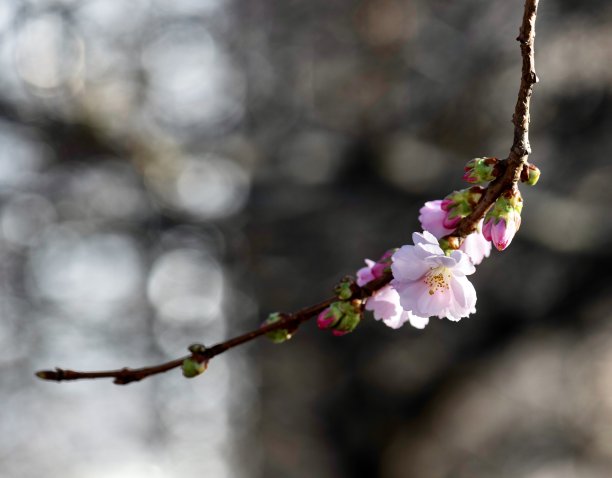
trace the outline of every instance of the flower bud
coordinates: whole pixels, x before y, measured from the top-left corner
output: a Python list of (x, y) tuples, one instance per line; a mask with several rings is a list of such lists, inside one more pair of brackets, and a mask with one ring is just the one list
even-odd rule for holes
[(469, 161), (464, 168), (465, 172), (463, 179), (468, 182), (475, 184), (489, 182), (493, 180), (497, 177), (499, 170), (498, 164), (499, 160), (494, 157), (484, 157), (482, 158), (475, 158)]
[(193, 378), (201, 374), (206, 371), (207, 367), (208, 361), (201, 362), (189, 357), (184, 360), (182, 364), (182, 368), (183, 376), (187, 378)]
[(372, 273), (375, 278), (379, 278), (385, 275), (385, 273), (390, 272), (390, 268), (392, 263), (392, 257), (398, 248), (394, 248), (387, 251), (381, 256), (376, 263), (372, 268)]
[(514, 188), (511, 190), (501, 195), (490, 210), (486, 213), (482, 233), (485, 238), (493, 243), (497, 249), (501, 251), (507, 248), (521, 224), (522, 198), (518, 189)]
[(443, 227), (452, 230), (456, 228), (461, 219), (469, 215), (482, 196), (484, 191), (484, 189), (478, 186), (475, 186), (470, 188), (457, 191), (455, 191), (447, 196), (442, 202), (440, 206), (442, 210), (447, 211), (446, 215), (443, 219)]
[[(282, 328), (269, 331), (264, 335), (274, 343), (282, 343), (292, 338), (293, 332), (287, 329)], [(268, 325), (276, 323), (283, 319), (283, 314), (276, 312), (270, 314), (262, 324), (262, 327)]]
[(320, 329), (327, 329), (331, 328), (338, 323), (342, 315), (340, 310), (336, 307), (331, 307), (338, 303), (336, 302), (329, 307), (324, 310), (318, 315), (317, 320), (317, 324)]
[(520, 177), (521, 181), (533, 187), (538, 181), (540, 176), (540, 171), (537, 167), (530, 163), (528, 163), (523, 166)]
[(351, 301), (340, 301), (332, 303), (329, 307), (319, 314), (317, 321), (318, 327), (322, 329), (332, 329), (333, 336), (340, 336), (352, 332), (360, 322), (362, 317), (363, 304), (361, 300), (355, 300)]
[(355, 281), (351, 277), (347, 276), (348, 277), (343, 278), (341, 282), (335, 287), (334, 291), (337, 297), (342, 300), (346, 300), (350, 299), (353, 294), (353, 289), (355, 286)]

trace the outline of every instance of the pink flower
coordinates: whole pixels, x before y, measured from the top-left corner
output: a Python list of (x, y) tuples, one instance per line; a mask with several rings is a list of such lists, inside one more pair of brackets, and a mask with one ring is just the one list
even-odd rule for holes
[(466, 276), (475, 272), (475, 268), (467, 254), (461, 251), (452, 251), (450, 256), (446, 256), (433, 235), (427, 231), (413, 234), (414, 246), (407, 245), (399, 249), (393, 256), (392, 271), (394, 278), (391, 284), (399, 294), (400, 304), (404, 310), (408, 310), (420, 317), (437, 316), (441, 318), (446, 317), (453, 321), (457, 321), (475, 312), (476, 296), (475, 289)]
[[(399, 295), (391, 285), (387, 285), (375, 292), (372, 296), (367, 299), (365, 307), (366, 310), (372, 311), (376, 320), (381, 320), (389, 327), (396, 329), (402, 326), (405, 322), (409, 321), (414, 327), (422, 329), (427, 325), (429, 318), (419, 317), (402, 308), (399, 301)], [(383, 270), (379, 265), (386, 265), (386, 263), (392, 256), (392, 252), (388, 252), (380, 258), (380, 262), (376, 263), (368, 259), (365, 260), (367, 266), (357, 271), (357, 285), (363, 286), (372, 280), (382, 276)]]
[[(444, 208), (448, 208), (449, 200), (436, 200), (427, 202), (420, 210), (419, 219), (424, 230), (429, 232), (439, 239), (453, 232), (454, 229), (445, 228), (446, 215), (447, 213)], [(478, 232), (472, 234), (466, 237), (459, 249), (467, 254), (475, 265), (480, 264), (484, 258), (490, 256), (491, 246), (489, 241), (482, 235), (481, 231), (482, 221), (478, 228)]]
[(507, 218), (499, 218), (495, 224), (495, 218), (489, 218), (483, 227), (483, 234), (486, 239), (492, 241), (496, 248), (500, 251), (502, 251), (508, 247), (520, 226), (521, 218), (518, 213), (512, 213), (507, 216)]
[(400, 328), (407, 320), (413, 326), (422, 330), (428, 324), (429, 320), (427, 317), (418, 317), (411, 312), (404, 310), (400, 304), (400, 298), (398, 293), (391, 285), (387, 285), (374, 293), (366, 302), (365, 309), (373, 312), (375, 320), (381, 320), (389, 327), (395, 329)]

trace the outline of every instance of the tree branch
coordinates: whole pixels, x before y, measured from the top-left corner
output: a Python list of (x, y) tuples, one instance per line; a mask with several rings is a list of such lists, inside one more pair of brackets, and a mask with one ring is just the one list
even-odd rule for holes
[[(488, 187), (470, 215), (462, 219), (455, 231), (446, 237), (452, 247), (458, 248), (464, 238), (477, 230), (477, 226), (488, 210), (503, 193), (516, 186), (523, 168), (531, 151), (529, 142), (530, 102), (534, 84), (538, 81), (535, 71), (534, 44), (536, 19), (538, 0), (526, 0), (523, 19), (518, 38), (522, 56), (522, 73), (518, 97), (513, 117), (514, 131), (514, 140), (508, 157), (500, 162), (501, 173)], [(338, 298), (333, 297), (290, 314), (282, 314), (281, 320), (207, 348), (199, 345), (190, 347), (191, 354), (162, 364), (135, 369), (125, 368), (114, 370), (90, 372), (83, 372), (61, 369), (40, 371), (35, 374), (41, 379), (58, 382), (85, 379), (114, 378), (114, 383), (122, 385), (141, 380), (180, 367), (187, 358), (205, 365), (212, 358), (230, 349), (251, 341), (269, 332), (282, 329), (293, 332), (304, 322), (319, 314)], [(363, 299), (368, 297), (391, 281), (391, 274), (387, 273), (382, 277), (373, 281), (362, 287), (354, 285), (352, 299)]]
[[(180, 367), (187, 358), (205, 365), (212, 358), (230, 349), (248, 342), (272, 331), (283, 329), (293, 332), (304, 322), (316, 316), (339, 298), (331, 297), (323, 301), (300, 310), (292, 314), (283, 314), (283, 318), (277, 322), (265, 325), (259, 328), (215, 345), (209, 348), (201, 346), (189, 347), (193, 350), (191, 354), (157, 365), (135, 369), (127, 368), (113, 370), (89, 372), (83, 372), (57, 368), (53, 370), (45, 370), (37, 372), (36, 376), (44, 380), (61, 382), (85, 379), (114, 378), (114, 384), (123, 385), (134, 382)], [(392, 278), (390, 273), (386, 273), (384, 276), (369, 283), (362, 287), (353, 285), (353, 293), (350, 299), (365, 299), (390, 282)]]
[(526, 0), (524, 14), (517, 41), (519, 41), (522, 59), (522, 72), (517, 102), (512, 119), (514, 126), (514, 139), (508, 157), (500, 162), (500, 171), (503, 171), (488, 187), (470, 215), (462, 219), (455, 231), (446, 237), (452, 247), (458, 248), (465, 237), (476, 231), (479, 223), (496, 200), (505, 192), (515, 187), (520, 179), (520, 175), (531, 151), (529, 140), (530, 108), (530, 102), (534, 85), (539, 81), (535, 71), (534, 41), (535, 37), (535, 24), (539, 0)]

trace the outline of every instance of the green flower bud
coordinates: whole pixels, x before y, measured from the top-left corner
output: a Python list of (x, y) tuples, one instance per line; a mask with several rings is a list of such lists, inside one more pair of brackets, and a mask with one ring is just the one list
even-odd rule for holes
[(484, 157), (482, 158), (475, 158), (469, 161), (464, 168), (465, 172), (463, 179), (468, 182), (475, 184), (489, 182), (495, 179), (499, 172), (498, 159), (494, 157)]
[(334, 291), (337, 297), (342, 300), (347, 300), (351, 298), (353, 294), (353, 288), (355, 284), (353, 278), (346, 276), (348, 277), (343, 278), (341, 282), (335, 287)]
[[(292, 333), (287, 329), (280, 328), (270, 331), (265, 334), (273, 343), (282, 343), (292, 338)], [(276, 323), (283, 319), (283, 314), (276, 312), (270, 314), (262, 324), (262, 327), (268, 325)]]
[(206, 350), (206, 347), (202, 344), (196, 343), (189, 346), (188, 349), (192, 354), (204, 354)]
[(197, 376), (201, 374), (206, 371), (208, 361), (202, 362), (197, 361), (190, 357), (191, 358), (186, 358), (183, 362), (182, 366), (182, 370), (184, 377), (188, 378), (192, 378)]
[(443, 221), (443, 225), (448, 229), (452, 229), (456, 228), (461, 219), (469, 215), (484, 193), (484, 189), (478, 186), (475, 186), (470, 188), (457, 191), (454, 192), (445, 197), (441, 204), (441, 209), (447, 212), (447, 214)]
[(538, 181), (540, 176), (540, 171), (537, 167), (530, 163), (528, 163), (523, 166), (520, 177), (521, 181), (533, 187)]

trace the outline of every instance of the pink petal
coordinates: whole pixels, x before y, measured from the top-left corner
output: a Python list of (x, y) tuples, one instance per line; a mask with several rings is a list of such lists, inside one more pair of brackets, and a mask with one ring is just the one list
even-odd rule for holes
[(460, 248), (460, 250), (466, 253), (470, 258), (473, 264), (476, 265), (480, 264), (485, 257), (489, 257), (491, 249), (491, 243), (487, 241), (481, 232), (475, 232), (475, 233), (468, 235), (464, 240)]
[(433, 316), (444, 317), (446, 310), (449, 306), (453, 297), (450, 288), (440, 291), (436, 291), (432, 294), (430, 294), (430, 289), (427, 285), (423, 283), (424, 287), (419, 297), (418, 297), (416, 306), (411, 309), (414, 313), (420, 316), (427, 317)]
[(482, 233), (484, 237), (487, 241), (491, 241), (492, 239), (491, 231), (493, 223), (493, 219), (491, 218), (485, 221), (482, 229)]
[(447, 215), (443, 221), (443, 226), (446, 228), (450, 229), (451, 231), (455, 229), (461, 220), (461, 217), (457, 216), (453, 218), (449, 218)]
[(423, 230), (428, 231), (437, 238), (440, 238), (452, 232), (452, 229), (445, 228), (443, 223), (448, 213), (442, 209), (442, 203), (445, 201), (438, 200), (426, 202), (425, 204), (420, 210), (419, 220), (421, 223)]
[(423, 276), (429, 269), (429, 266), (420, 258), (416, 255), (415, 246), (403, 246), (393, 255), (392, 260), (391, 268), (393, 276), (395, 279), (403, 281), (412, 281), (417, 280)]
[(475, 267), (467, 254), (460, 250), (456, 250), (451, 252), (450, 258), (455, 259), (455, 264), (453, 268), (453, 275), (472, 275), (475, 271)]
[[(357, 279), (356, 281), (359, 286), (363, 286), (375, 279), (374, 275), (372, 272), (372, 268), (367, 266), (362, 268), (357, 271)], [(367, 259), (366, 262), (367, 264)]]

